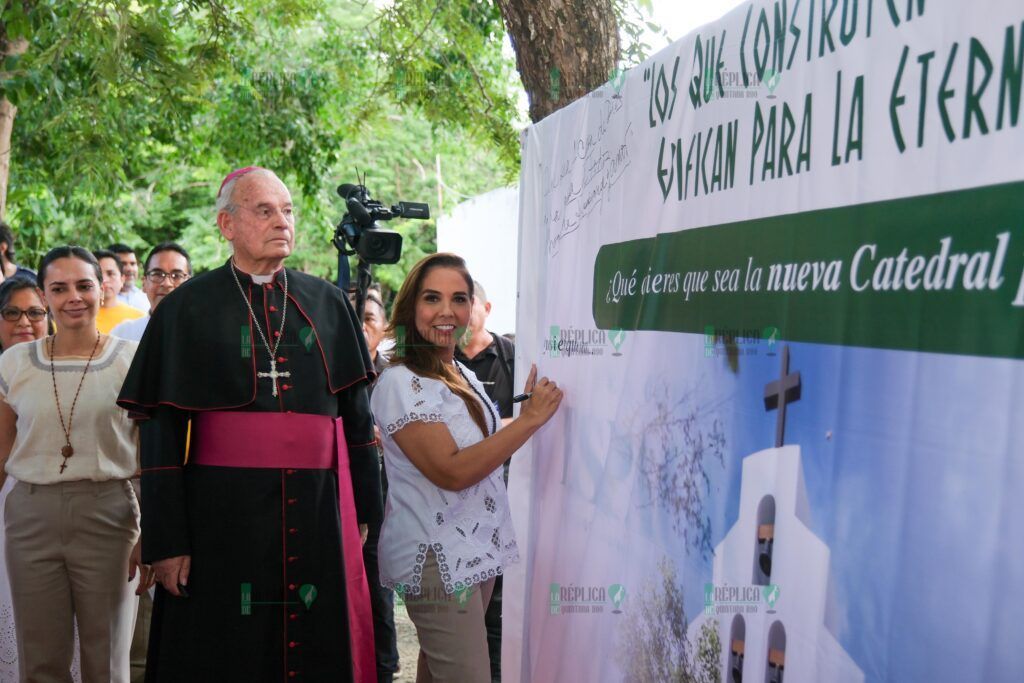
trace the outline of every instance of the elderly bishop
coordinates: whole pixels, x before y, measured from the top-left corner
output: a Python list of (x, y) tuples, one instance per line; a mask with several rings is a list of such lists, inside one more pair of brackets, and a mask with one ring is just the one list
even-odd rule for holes
[(222, 183), (217, 200), (217, 225), (234, 253), (225, 265), (181, 284), (153, 313), (117, 402), (141, 422), (143, 552), (158, 578), (147, 663), (146, 681), (375, 681), (372, 624), (360, 545), (362, 525), (379, 520), (382, 513), (379, 465), (366, 389), (374, 374), (357, 318), (343, 293), (326, 282), (282, 266), (294, 246), (295, 228), (291, 196), (283, 183), (269, 170), (252, 167), (233, 172)]

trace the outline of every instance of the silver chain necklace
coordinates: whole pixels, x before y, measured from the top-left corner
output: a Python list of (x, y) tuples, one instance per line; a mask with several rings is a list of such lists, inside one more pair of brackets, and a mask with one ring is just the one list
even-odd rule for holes
[(258, 378), (269, 378), (272, 383), (272, 396), (278, 397), (278, 385), (277, 381), (279, 377), (290, 378), (290, 372), (278, 372), (276, 368), (276, 354), (284, 334), (288, 300), (288, 282), (286, 269), (282, 268), (283, 278), (284, 303), (282, 307), (282, 320), (279, 334), (272, 349), (257, 319), (251, 304), (242, 287), (233, 260), (230, 263), (232, 273), (239, 291), (251, 317), (252, 322), (260, 336), (268, 353), (270, 362), (270, 372), (257, 372)]

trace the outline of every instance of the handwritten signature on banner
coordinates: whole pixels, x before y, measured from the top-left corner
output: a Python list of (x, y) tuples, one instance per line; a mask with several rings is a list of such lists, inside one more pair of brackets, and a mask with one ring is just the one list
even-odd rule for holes
[(630, 140), (633, 136), (632, 123), (627, 123), (621, 137), (614, 135), (613, 123), (617, 123), (616, 116), (623, 108), (623, 99), (611, 98), (601, 104), (597, 126), (584, 136), (573, 140), (567, 158), (563, 158), (549, 174), (544, 189), (544, 224), (548, 231), (548, 253), (550, 258), (558, 254), (564, 240), (582, 227), (585, 220), (596, 210), (601, 208), (608, 193), (622, 178), (631, 162)]

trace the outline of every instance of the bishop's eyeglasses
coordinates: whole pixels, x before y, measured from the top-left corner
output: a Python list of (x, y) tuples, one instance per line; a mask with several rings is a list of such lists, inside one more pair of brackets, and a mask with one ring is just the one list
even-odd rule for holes
[(176, 270), (169, 273), (156, 269), (147, 272), (145, 276), (151, 283), (158, 285), (162, 284), (169, 277), (173, 283), (177, 285), (189, 279), (190, 275), (184, 272)]
[(12, 306), (8, 306), (0, 310), (0, 316), (7, 322), (15, 323), (19, 321), (24, 314), (30, 322), (38, 322), (46, 318), (47, 312), (44, 308), (34, 307), (27, 309), (22, 309)]

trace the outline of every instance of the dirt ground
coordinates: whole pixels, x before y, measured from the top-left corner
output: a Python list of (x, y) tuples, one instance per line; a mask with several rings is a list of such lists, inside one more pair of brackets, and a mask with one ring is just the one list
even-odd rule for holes
[(416, 664), (419, 650), (417, 637), (414, 625), (409, 618), (404, 605), (396, 603), (394, 611), (394, 618), (396, 627), (401, 670), (399, 674), (394, 677), (394, 681), (412, 682), (416, 677)]

